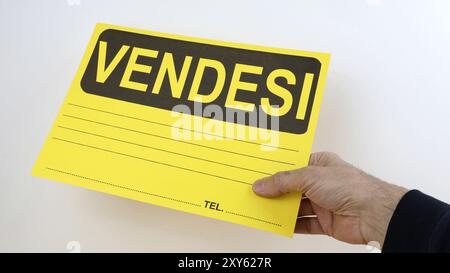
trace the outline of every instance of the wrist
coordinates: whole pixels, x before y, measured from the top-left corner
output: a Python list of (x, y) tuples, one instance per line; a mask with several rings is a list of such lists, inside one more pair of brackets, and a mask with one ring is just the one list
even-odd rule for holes
[(361, 218), (363, 222), (363, 235), (367, 243), (373, 241), (377, 243), (382, 247), (386, 236), (388, 225), (401, 198), (409, 191), (402, 187), (391, 184), (380, 180), (374, 177), (370, 178), (377, 180), (372, 183), (373, 187), (367, 199), (366, 206), (362, 211), (363, 214)]

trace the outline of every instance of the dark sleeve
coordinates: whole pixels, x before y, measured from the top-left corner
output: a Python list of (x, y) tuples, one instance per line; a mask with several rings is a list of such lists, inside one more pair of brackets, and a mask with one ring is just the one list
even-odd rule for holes
[(417, 190), (412, 190), (405, 194), (398, 204), (389, 223), (387, 232), (383, 248), (383, 252), (387, 253), (392, 252), (450, 252), (450, 205), (424, 194)]

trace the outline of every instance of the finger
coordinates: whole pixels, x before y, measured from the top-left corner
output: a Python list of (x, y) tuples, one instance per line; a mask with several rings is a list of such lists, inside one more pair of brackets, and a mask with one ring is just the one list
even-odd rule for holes
[(299, 210), (298, 216), (308, 216), (315, 215), (313, 208), (309, 199), (302, 199)]
[(257, 181), (253, 184), (253, 191), (257, 194), (261, 196), (268, 197), (276, 197), (286, 193), (293, 192), (301, 192), (306, 193), (308, 189), (315, 183), (320, 180), (320, 177), (323, 170), (320, 167), (311, 166), (291, 171), (280, 172), (268, 177), (261, 179)]
[(348, 164), (348, 163), (341, 159), (337, 154), (330, 152), (319, 152), (315, 153), (311, 153), (309, 161), (309, 166), (320, 166), (324, 167), (329, 166), (342, 166)]
[(306, 234), (325, 234), (319, 222), (317, 217), (305, 217), (307, 218), (303, 218), (297, 219), (297, 220), (295, 228), (295, 233)]

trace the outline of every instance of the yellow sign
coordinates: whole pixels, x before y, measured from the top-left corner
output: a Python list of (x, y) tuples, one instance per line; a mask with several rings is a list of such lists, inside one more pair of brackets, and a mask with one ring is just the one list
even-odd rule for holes
[(136, 200), (257, 228), (292, 237), (300, 201), (300, 194), (292, 193), (276, 199), (266, 199), (256, 196), (252, 190), (252, 183), (258, 179), (280, 171), (307, 166), (315, 131), (329, 59), (329, 54), (308, 52), (216, 41), (101, 24), (97, 24), (75, 77), (46, 141), (33, 168), (34, 175)]

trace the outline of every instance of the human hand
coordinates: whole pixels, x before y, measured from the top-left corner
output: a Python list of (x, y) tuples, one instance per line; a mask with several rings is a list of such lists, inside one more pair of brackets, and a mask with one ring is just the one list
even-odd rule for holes
[[(254, 192), (260, 196), (272, 198), (291, 192), (302, 192), (306, 198), (302, 200), (299, 211), (299, 216), (295, 229), (295, 233), (318, 234), (325, 234), (341, 241), (354, 244), (366, 244), (372, 241), (378, 242), (382, 248), (391, 217), (400, 199), (408, 190), (404, 188), (385, 182), (362, 171), (341, 159), (338, 155), (329, 152), (313, 153), (311, 155), (308, 167), (290, 171), (280, 172), (272, 176), (256, 181), (253, 186)], [(303, 216), (315, 215), (317, 217), (303, 217)]]

